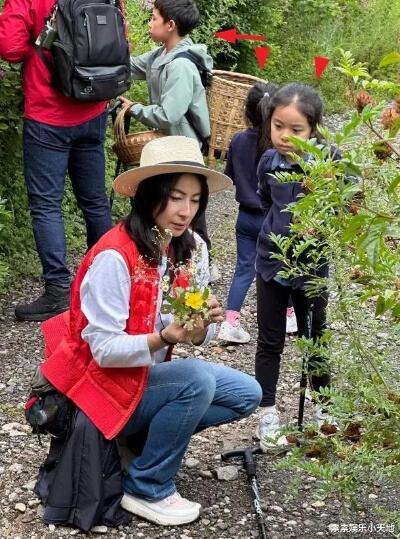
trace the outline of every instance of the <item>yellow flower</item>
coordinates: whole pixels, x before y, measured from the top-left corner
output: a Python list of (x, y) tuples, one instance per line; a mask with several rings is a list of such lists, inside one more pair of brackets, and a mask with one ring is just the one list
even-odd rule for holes
[(186, 294), (185, 299), (185, 305), (192, 308), (192, 309), (196, 310), (202, 307), (203, 303), (203, 298), (201, 292), (197, 291), (198, 292), (190, 292)]

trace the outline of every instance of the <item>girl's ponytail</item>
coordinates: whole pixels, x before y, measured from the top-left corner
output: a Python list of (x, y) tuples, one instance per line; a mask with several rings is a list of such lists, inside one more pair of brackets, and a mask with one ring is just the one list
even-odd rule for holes
[(260, 120), (258, 127), (258, 137), (256, 155), (258, 161), (262, 154), (268, 149), (272, 147), (270, 136), (270, 131), (268, 128), (268, 121), (270, 109), (270, 104), (274, 94), (278, 90), (278, 86), (271, 84), (268, 85), (274, 88), (273, 89), (265, 93), (263, 97), (258, 104), (258, 113)]

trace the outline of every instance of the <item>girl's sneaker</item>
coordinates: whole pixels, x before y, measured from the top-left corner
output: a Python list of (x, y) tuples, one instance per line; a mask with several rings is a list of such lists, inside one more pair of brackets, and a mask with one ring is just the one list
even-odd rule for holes
[(267, 412), (262, 416), (256, 429), (256, 436), (260, 441), (260, 446), (263, 452), (268, 453), (276, 453), (285, 452), (290, 449), (290, 445), (285, 435), (280, 434), (280, 421), (278, 413), (276, 412)]
[(280, 419), (278, 414), (276, 411), (272, 411), (266, 413), (262, 415), (256, 428), (255, 435), (260, 441), (264, 438), (274, 438), (279, 431), (280, 427)]
[(170, 526), (181, 525), (192, 522), (200, 516), (201, 506), (199, 503), (189, 501), (181, 496), (177, 491), (171, 495), (160, 500), (154, 501), (149, 501), (125, 492), (122, 498), (121, 503), (122, 508), (140, 517), (160, 525)]
[(221, 325), (220, 332), (219, 330), (218, 338), (225, 341), (234, 343), (243, 344), (250, 342), (250, 334), (243, 329), (240, 325), (236, 326), (231, 325), (229, 322), (225, 321)]
[(289, 334), (297, 333), (298, 329), (296, 316), (293, 307), (289, 307), (288, 309), (287, 307), (286, 320), (286, 333)]

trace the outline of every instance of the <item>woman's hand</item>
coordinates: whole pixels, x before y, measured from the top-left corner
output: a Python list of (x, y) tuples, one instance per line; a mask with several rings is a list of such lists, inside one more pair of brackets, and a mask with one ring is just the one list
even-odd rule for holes
[(190, 338), (190, 332), (183, 327), (184, 326), (179, 325), (174, 322), (172, 322), (163, 329), (162, 332), (163, 337), (168, 341), (172, 343), (180, 343), (189, 342)]
[[(214, 295), (210, 295), (207, 301), (209, 308), (209, 316), (207, 320), (201, 320), (196, 329), (189, 331), (182, 326), (173, 322), (167, 325), (162, 331), (162, 335), (166, 341), (170, 342), (171, 344), (186, 343), (198, 345), (204, 341), (207, 333), (207, 326), (212, 323), (223, 322), (222, 308)], [(152, 353), (166, 345), (164, 342), (160, 342), (160, 336), (157, 334), (151, 334), (148, 338), (149, 348)]]
[(210, 295), (207, 301), (210, 310), (207, 320), (202, 319), (198, 327), (191, 331), (189, 337), (191, 343), (195, 345), (199, 345), (205, 340), (207, 333), (207, 327), (212, 323), (223, 322), (222, 308), (214, 295)]
[(215, 323), (222, 322), (223, 320), (223, 311), (215, 295), (210, 295), (207, 301), (210, 310), (208, 319), (205, 322), (205, 326), (209, 325), (211, 323)]

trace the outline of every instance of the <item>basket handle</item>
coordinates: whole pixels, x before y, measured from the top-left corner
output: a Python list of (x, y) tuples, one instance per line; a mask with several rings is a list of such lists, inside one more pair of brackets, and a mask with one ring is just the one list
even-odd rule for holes
[(125, 130), (125, 116), (129, 109), (132, 103), (123, 103), (121, 109), (118, 113), (114, 125), (114, 139), (117, 145), (126, 145), (127, 141)]

